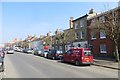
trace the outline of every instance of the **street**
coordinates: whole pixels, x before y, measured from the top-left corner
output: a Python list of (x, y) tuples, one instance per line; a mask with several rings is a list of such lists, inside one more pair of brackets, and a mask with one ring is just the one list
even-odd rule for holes
[(118, 78), (118, 71), (113, 69), (106, 68), (92, 65), (90, 66), (74, 66), (73, 64), (63, 63), (62, 63), (58, 60), (52, 60), (44, 58), (39, 56), (35, 56), (31, 54), (29, 54), (18, 52), (13, 53), (15, 54), (7, 54), (5, 58), (5, 71), (2, 76), (2, 77), (7, 78)]

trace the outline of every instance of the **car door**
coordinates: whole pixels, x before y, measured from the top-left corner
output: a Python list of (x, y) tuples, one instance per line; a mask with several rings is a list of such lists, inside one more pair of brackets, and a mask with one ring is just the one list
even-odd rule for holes
[(70, 62), (70, 58), (71, 60), (70, 56), (71, 58), (70, 54), (71, 56), (71, 50), (68, 50), (66, 54), (66, 61), (69, 62)]

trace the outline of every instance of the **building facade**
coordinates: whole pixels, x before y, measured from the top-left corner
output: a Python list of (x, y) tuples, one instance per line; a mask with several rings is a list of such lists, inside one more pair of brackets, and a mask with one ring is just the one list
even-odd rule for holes
[[(96, 20), (100, 22), (104, 22), (104, 24), (107, 20), (107, 16), (105, 16), (106, 14), (110, 16), (110, 15), (114, 15), (110, 13), (116, 11), (119, 11), (120, 13), (120, 8), (116, 8), (111, 10), (110, 10), (96, 15), (96, 16), (89, 18), (87, 22), (88, 24), (88, 42), (92, 49), (92, 53), (93, 55), (99, 57), (97, 56), (102, 57), (107, 57), (114, 58), (115, 56), (114, 51), (115, 53), (115, 46), (113, 42), (110, 38), (107, 37), (106, 33), (102, 30), (95, 28), (97, 29), (91, 28), (94, 26), (92, 25), (96, 26), (98, 25), (95, 25), (96, 24)], [(120, 45), (119, 47), (119, 53), (120, 51)], [(119, 41), (120, 43), (120, 40)]]
[(87, 47), (88, 43), (87, 36), (87, 17), (88, 15), (87, 14), (83, 16), (74, 20), (73, 19), (73, 23), (74, 35), (75, 35), (73, 45), (75, 47)]

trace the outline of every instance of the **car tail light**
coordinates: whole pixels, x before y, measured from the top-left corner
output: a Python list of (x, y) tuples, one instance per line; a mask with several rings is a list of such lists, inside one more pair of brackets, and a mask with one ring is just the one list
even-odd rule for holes
[(83, 60), (84, 58), (85, 57), (80, 58)]

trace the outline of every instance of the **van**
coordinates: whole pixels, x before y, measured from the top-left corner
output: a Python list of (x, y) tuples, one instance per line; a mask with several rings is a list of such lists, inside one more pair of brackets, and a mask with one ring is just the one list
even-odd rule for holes
[(76, 65), (86, 64), (89, 65), (93, 63), (93, 55), (91, 54), (91, 50), (88, 48), (72, 48), (65, 53), (63, 55), (61, 59), (62, 62), (67, 62), (74, 63)]

